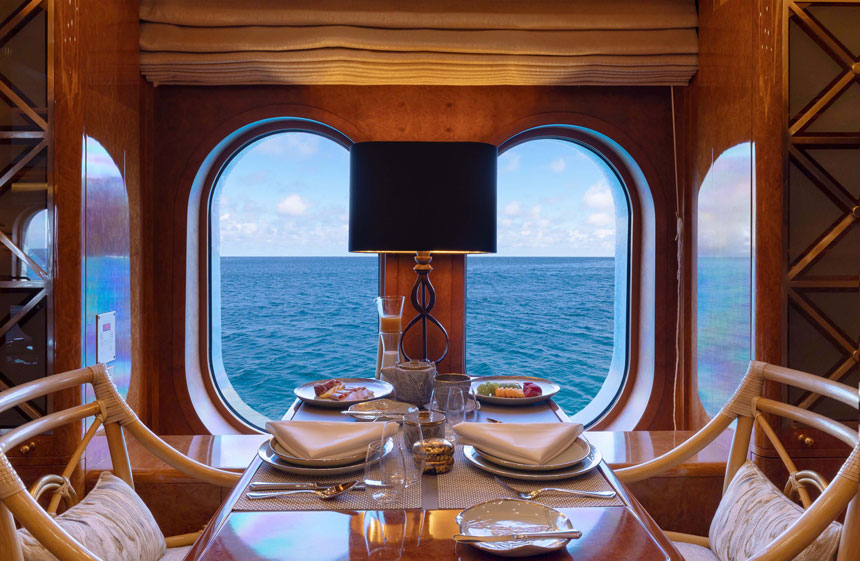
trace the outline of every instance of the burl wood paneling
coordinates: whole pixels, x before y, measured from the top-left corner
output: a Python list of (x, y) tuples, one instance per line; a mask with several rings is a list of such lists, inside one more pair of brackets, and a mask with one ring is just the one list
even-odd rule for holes
[[(140, 316), (139, 305), (132, 305), (131, 279), (140, 277), (132, 274), (132, 264), (139, 266), (139, 245), (135, 239), (135, 255), (132, 254), (132, 229), (138, 226), (131, 223), (130, 208), (139, 208), (139, 172), (140, 80), (137, 69), (138, 2), (128, 0), (119, 2), (81, 2), (82, 28), (83, 131), (85, 138), (84, 180), (85, 198), (84, 238), (85, 246), (85, 318), (85, 364), (96, 364), (96, 314), (113, 310), (117, 311), (116, 330), (116, 360), (109, 363), (116, 385), (124, 396), (131, 388), (132, 362), (139, 363), (139, 357), (132, 358), (132, 347), (138, 347), (135, 328)], [(130, 403), (139, 407), (134, 391)]]
[[(377, 140), (480, 141), (499, 143), (517, 132), (541, 124), (576, 123), (602, 130), (622, 143), (644, 169), (657, 207), (657, 282), (655, 331), (658, 335), (652, 364), (642, 365), (642, 374), (659, 378), (660, 393), (645, 426), (671, 428), (672, 384), (662, 382), (674, 369), (674, 319), (675, 269), (674, 228), (667, 228), (674, 213), (667, 203), (674, 200), (674, 165), (672, 153), (672, 115), (668, 88), (602, 87), (368, 87), (328, 86), (312, 87), (240, 86), (232, 87), (159, 87), (152, 90), (152, 111), (143, 127), (147, 170), (141, 219), (145, 227), (144, 270), (146, 302), (151, 322), (145, 325), (146, 354), (160, 359), (151, 363), (158, 414), (152, 422), (164, 434), (203, 432), (207, 429), (194, 414), (185, 380), (187, 364), (196, 350), (185, 351), (188, 334), (186, 307), (188, 205), (192, 182), (204, 159), (221, 139), (242, 126), (265, 118), (290, 116), (314, 119), (333, 126), (356, 141)], [(442, 370), (459, 370), (463, 360), (462, 308), (448, 312), (446, 308), (456, 304), (465, 290), (462, 280), (446, 282), (446, 261), (460, 258), (434, 258), (433, 279), (439, 289), (438, 312), (452, 332), (451, 355)], [(398, 261), (397, 291), (407, 295), (414, 279), (408, 256)], [(462, 270), (453, 271), (456, 276), (464, 277)]]
[[(689, 428), (701, 426), (708, 420), (699, 400), (696, 370), (696, 343), (697, 339), (696, 300), (697, 275), (696, 266), (697, 202), (698, 192), (713, 163), (729, 148), (752, 141), (752, 109), (756, 72), (752, 55), (754, 38), (754, 6), (746, 0), (705, 0), (699, 3), (699, 70), (688, 88), (674, 88), (678, 140), (677, 145), (679, 181), (681, 187), (684, 222), (683, 341), (684, 376), (680, 381), (676, 404), (680, 425)], [(751, 144), (747, 149), (751, 160), (753, 150)]]

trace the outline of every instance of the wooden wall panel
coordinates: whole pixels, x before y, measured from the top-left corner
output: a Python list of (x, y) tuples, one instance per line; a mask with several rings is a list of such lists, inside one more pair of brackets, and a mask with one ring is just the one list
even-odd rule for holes
[[(665, 202), (674, 200), (674, 174), (671, 106), (669, 88), (601, 87), (360, 87), (338, 86), (300, 87), (253, 86), (219, 87), (187, 87), (171, 86), (154, 88), (151, 130), (143, 141), (147, 156), (142, 217), (146, 228), (144, 254), (145, 309), (152, 310), (153, 322), (147, 326), (145, 355), (160, 358), (151, 365), (158, 375), (150, 390), (157, 391), (158, 416), (152, 422), (165, 435), (206, 431), (204, 426), (192, 411), (185, 376), (191, 354), (186, 354), (186, 307), (188, 202), (194, 178), (204, 159), (219, 141), (242, 126), (265, 118), (289, 116), (315, 119), (336, 128), (356, 141), (375, 140), (486, 141), (498, 144), (519, 131), (541, 124), (578, 123), (624, 138), (622, 144), (645, 170), (658, 211), (657, 242), (656, 346), (652, 363), (642, 367), (645, 375), (659, 378), (660, 395), (647, 426), (671, 428), (672, 383), (662, 383), (674, 369), (674, 319), (675, 268), (674, 229), (669, 227), (674, 211)], [(431, 277), (439, 286), (439, 317), (456, 331), (458, 323), (442, 317), (447, 302), (454, 302), (464, 290), (461, 281), (445, 283), (445, 258), (433, 258), (438, 267)], [(404, 256), (398, 264), (397, 289), (406, 295), (414, 279), (409, 258)], [(462, 337), (453, 341), (450, 362), (442, 368), (455, 371), (463, 358)]]
[[(106, 4), (95, 0), (75, 0), (68, 2), (55, 2), (54, 117), (58, 123), (52, 155), (54, 172), (56, 216), (55, 335), (54, 372), (62, 372), (95, 362), (95, 313), (103, 308), (123, 310), (125, 317), (119, 317), (117, 375), (128, 380), (140, 349), (135, 340), (134, 318), (139, 316), (139, 305), (134, 303), (130, 284), (137, 266), (132, 252), (140, 251), (139, 236), (132, 242), (132, 230), (138, 228), (136, 209), (139, 190), (139, 97), (140, 79), (137, 68), (137, 48), (138, 2), (131, 0)], [(87, 137), (97, 142), (113, 164), (107, 181), (102, 166), (107, 161), (94, 151), (86, 158)], [(79, 427), (70, 427), (67, 432), (60, 432), (66, 449), (70, 450), (79, 437)], [(57, 405), (61, 407), (79, 403), (82, 396), (76, 391), (62, 395)]]

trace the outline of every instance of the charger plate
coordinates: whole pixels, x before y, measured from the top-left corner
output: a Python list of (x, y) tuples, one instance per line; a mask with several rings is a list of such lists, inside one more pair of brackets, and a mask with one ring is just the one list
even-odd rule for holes
[(320, 459), (309, 459), (297, 457), (290, 453), (273, 438), (268, 441), (271, 448), (271, 452), (280, 459), (290, 464), (307, 467), (335, 467), (358, 463), (366, 458), (366, 452), (358, 454), (336, 458)]
[(589, 443), (589, 453), (583, 461), (567, 468), (549, 471), (526, 471), (502, 466), (484, 458), (471, 446), (463, 446), (463, 452), (466, 460), (478, 468), (493, 474), (514, 479), (525, 480), (539, 480), (546, 481), (572, 478), (586, 473), (598, 467), (602, 459), (602, 455), (598, 449)]
[[(456, 518), (461, 534), (478, 536), (503, 535), (521, 532), (530, 532), (572, 530), (573, 526), (568, 517), (562, 512), (535, 502), (512, 499), (497, 499), (475, 505), (460, 512)], [(537, 555), (557, 550), (565, 546), (570, 539), (535, 539), (505, 542), (477, 543), (469, 544), (477, 548), (496, 555), (507, 557), (521, 557)]]
[(294, 389), (294, 393), (299, 399), (308, 404), (320, 407), (331, 408), (345, 408), (355, 404), (387, 397), (394, 393), (394, 388), (390, 383), (372, 378), (338, 378), (336, 379), (344, 383), (346, 389), (362, 386), (367, 388), (373, 395), (366, 399), (339, 401), (331, 399), (321, 399), (317, 397), (314, 389), (314, 385), (326, 382), (331, 379), (319, 380), (306, 383), (299, 386)]
[(581, 462), (587, 458), (591, 450), (590, 443), (580, 435), (567, 449), (544, 465), (533, 465), (520, 463), (498, 457), (475, 447), (475, 452), (485, 459), (504, 467), (520, 471), (548, 471), (564, 469), (575, 465)]
[(367, 462), (362, 458), (358, 463), (333, 467), (308, 467), (295, 465), (285, 461), (277, 456), (267, 441), (262, 444), (258, 450), (258, 455), (262, 461), (273, 468), (283, 472), (299, 475), (315, 476), (338, 475), (352, 472), (362, 470)]

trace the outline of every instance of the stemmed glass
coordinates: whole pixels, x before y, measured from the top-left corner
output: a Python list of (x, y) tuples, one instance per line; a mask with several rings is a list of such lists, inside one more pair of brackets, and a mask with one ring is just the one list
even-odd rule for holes
[(434, 389), (431, 395), (430, 403), (428, 407), (432, 411), (442, 412), (445, 416), (445, 438), (455, 444), (455, 434), (453, 431), (453, 427), (465, 419), (466, 409), (466, 400), (461, 388), (455, 387), (450, 387), (445, 390), (440, 392), (438, 388)]
[(401, 496), (405, 487), (406, 471), (403, 452), (400, 439), (389, 436), (368, 444), (366, 455), (366, 464), (364, 470), (364, 480), (367, 495), (378, 503), (384, 505), (393, 503)]

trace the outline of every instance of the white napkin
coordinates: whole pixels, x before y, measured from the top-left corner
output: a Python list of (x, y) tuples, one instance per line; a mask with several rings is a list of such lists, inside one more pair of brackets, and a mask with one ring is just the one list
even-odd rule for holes
[(277, 421), (266, 423), (266, 429), (288, 453), (303, 459), (336, 459), (365, 453), (369, 442), (380, 440), (383, 435), (390, 436), (398, 431), (398, 422), (377, 422), (363, 423), (308, 421)]
[(567, 449), (583, 431), (583, 425), (576, 423), (482, 423), (465, 422), (455, 425), (454, 430), (458, 437), (458, 441), (475, 447), (491, 455), (514, 462), (532, 465), (543, 465)]

